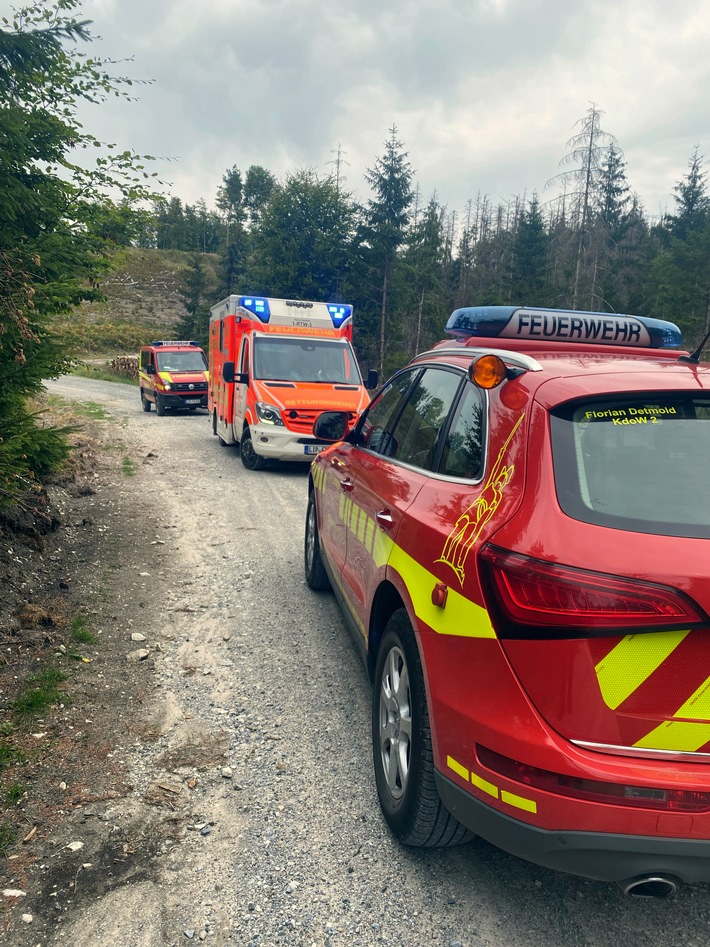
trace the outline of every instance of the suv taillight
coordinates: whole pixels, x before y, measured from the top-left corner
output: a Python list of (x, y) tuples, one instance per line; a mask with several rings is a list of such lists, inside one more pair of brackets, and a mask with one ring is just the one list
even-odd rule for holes
[(580, 637), (690, 628), (709, 625), (709, 618), (688, 596), (672, 587), (583, 570), (521, 555), (488, 544), (480, 551), (481, 576), (488, 606), (500, 636), (511, 638)]

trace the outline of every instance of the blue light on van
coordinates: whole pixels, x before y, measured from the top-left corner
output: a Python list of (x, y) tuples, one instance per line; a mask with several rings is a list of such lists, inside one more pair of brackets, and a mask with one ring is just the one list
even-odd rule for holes
[(352, 316), (353, 309), (352, 305), (340, 304), (328, 304), (328, 311), (335, 328), (340, 328), (345, 321)]
[(479, 337), (587, 344), (597, 344), (654, 348), (679, 349), (682, 345), (681, 330), (673, 323), (648, 317), (609, 313), (506, 306), (488, 306), (484, 307), (468, 307), (455, 310), (448, 319), (445, 331), (462, 341), (471, 337)]
[(263, 297), (249, 296), (241, 296), (239, 299), (239, 306), (251, 312), (257, 316), (262, 323), (268, 323), (270, 320), (270, 313), (269, 300)]

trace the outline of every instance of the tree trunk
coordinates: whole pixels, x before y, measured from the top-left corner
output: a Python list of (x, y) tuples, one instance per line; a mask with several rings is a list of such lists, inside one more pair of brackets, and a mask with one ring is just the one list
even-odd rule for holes
[(385, 335), (387, 308), (388, 280), (388, 267), (385, 263), (382, 296), (381, 321), (379, 347), (379, 365), (380, 377), (384, 377), (384, 362), (385, 340)]

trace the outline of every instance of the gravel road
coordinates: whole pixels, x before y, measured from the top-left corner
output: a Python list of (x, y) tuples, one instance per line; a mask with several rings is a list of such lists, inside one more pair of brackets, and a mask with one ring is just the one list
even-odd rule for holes
[[(99, 885), (42, 945), (157, 947), (193, 942), (244, 947), (387, 945), (391, 947), (631, 947), (707, 945), (710, 904), (706, 887), (686, 887), (672, 902), (625, 898), (616, 887), (561, 875), (522, 862), (478, 840), (451, 851), (405, 850), (391, 838), (380, 816), (372, 773), (369, 737), (370, 683), (332, 596), (309, 591), (303, 579), (302, 542), (307, 493), (305, 464), (247, 472), (233, 449), (220, 447), (204, 411), (161, 418), (142, 412), (136, 388), (69, 377), (48, 385), (51, 395), (101, 405), (114, 417), (137, 471), (115, 487), (117, 510), (150, 512), (150, 525), (135, 532), (133, 556), (146, 558), (142, 585), (148, 608), (126, 607), (152, 655), (145, 716), (154, 728), (150, 740), (140, 733), (120, 750), (134, 788), (129, 797), (102, 804), (96, 813), (107, 831), (128, 827), (152, 854), (126, 883), (107, 891)], [(173, 796), (170, 808), (150, 804), (157, 791)]]

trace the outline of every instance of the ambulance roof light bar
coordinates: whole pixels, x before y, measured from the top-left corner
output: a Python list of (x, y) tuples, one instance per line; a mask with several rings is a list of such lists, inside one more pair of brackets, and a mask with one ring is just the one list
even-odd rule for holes
[(255, 296), (241, 296), (238, 300), (238, 305), (256, 315), (262, 323), (269, 323), (271, 314), (270, 312), (269, 301), (267, 298)]
[(352, 305), (344, 304), (328, 304), (327, 306), (334, 328), (339, 329), (347, 319), (352, 318), (353, 307)]
[(662, 349), (677, 349), (682, 347), (682, 336), (679, 328), (673, 323), (648, 317), (621, 314), (509, 306), (462, 307), (453, 312), (446, 323), (445, 331), (462, 343), (472, 337), (533, 340), (583, 344), (598, 344)]

